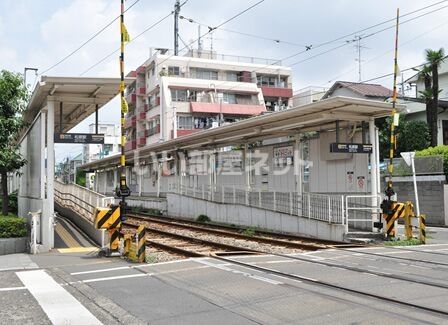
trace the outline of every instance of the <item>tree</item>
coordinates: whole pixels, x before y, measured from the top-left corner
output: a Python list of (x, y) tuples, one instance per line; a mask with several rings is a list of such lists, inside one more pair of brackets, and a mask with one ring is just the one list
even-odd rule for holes
[[(400, 153), (403, 152), (414, 151), (426, 149), (429, 145), (430, 140), (428, 124), (423, 121), (408, 121), (400, 116), (399, 122), (399, 126), (395, 128), (395, 133), (397, 141), (396, 146), (395, 157), (399, 157)], [(390, 136), (390, 124), (392, 120), (391, 116), (386, 118), (377, 120), (376, 125), (379, 129), (380, 155), (380, 161), (389, 160)]]
[[(437, 125), (438, 115), (438, 97), (441, 90), (439, 90), (439, 85), (438, 70), (441, 64), (445, 58), (445, 53), (443, 47), (437, 50), (426, 49), (425, 53), (428, 64), (431, 71), (432, 81), (432, 98), (430, 102), (430, 107), (431, 123), (429, 123), (430, 128), (431, 142), (431, 146), (437, 146), (437, 137), (438, 129)], [(426, 79), (425, 81), (425, 89), (426, 87)]]
[(21, 114), (25, 109), (28, 97), (28, 93), (20, 74), (2, 70), (0, 73), (0, 168), (2, 199), (2, 215), (8, 215), (8, 174), (16, 171), (26, 164), (26, 160), (20, 155), (18, 148), (17, 139), (18, 135), (24, 124)]
[(433, 101), (432, 91), (431, 66), (425, 65), (419, 73), (419, 77), (422, 77), (424, 81), (425, 88), (423, 91), (419, 91), (419, 92), (421, 96), (420, 97), (425, 100), (426, 106), (426, 115), (427, 123), (430, 129), (432, 129), (433, 120), (432, 107), (432, 99)]

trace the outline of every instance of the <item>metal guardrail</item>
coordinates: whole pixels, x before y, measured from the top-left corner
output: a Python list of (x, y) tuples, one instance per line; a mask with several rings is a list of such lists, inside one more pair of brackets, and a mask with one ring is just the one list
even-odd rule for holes
[(92, 222), (93, 222), (94, 210), (97, 207), (105, 207), (110, 204), (113, 204), (115, 200), (114, 197), (108, 197), (83, 187), (76, 184), (66, 184), (59, 181), (55, 181), (55, 201), (62, 206), (70, 209), (82, 217)]
[(204, 185), (199, 188), (194, 188), (185, 186), (179, 187), (178, 194), (219, 203), (237, 204), (259, 208), (309, 218), (335, 224), (345, 224), (344, 209), (344, 196), (335, 194), (331, 195), (312, 193), (306, 193), (271, 191), (249, 191), (232, 187), (227, 187), (223, 186), (214, 188)]

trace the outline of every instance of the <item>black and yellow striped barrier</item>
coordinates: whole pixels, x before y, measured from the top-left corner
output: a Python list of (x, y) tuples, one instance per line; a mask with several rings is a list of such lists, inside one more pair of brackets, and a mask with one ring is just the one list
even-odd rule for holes
[(116, 228), (120, 226), (121, 219), (120, 216), (121, 216), (120, 211), (120, 206), (113, 206), (109, 208), (96, 208), (95, 214), (94, 225), (96, 229), (107, 229)]
[(420, 235), (420, 240), (421, 244), (426, 244), (426, 214), (425, 216), (424, 214), (419, 216)]
[(392, 238), (396, 237), (397, 233), (397, 231), (395, 225), (395, 221), (399, 218), (403, 218), (405, 215), (405, 204), (401, 203), (393, 202), (392, 204), (390, 213), (383, 213), (383, 216), (386, 222), (386, 235), (388, 238)]
[(120, 240), (122, 236), (120, 231), (121, 227), (121, 213), (120, 206), (113, 206), (106, 208), (96, 208), (94, 218), (94, 225), (96, 229), (104, 229), (108, 231), (110, 241), (109, 242), (109, 252), (105, 252), (107, 256), (113, 253), (118, 251), (119, 247)]
[(136, 236), (137, 248), (137, 258), (138, 262), (142, 263), (145, 262), (145, 258), (146, 256), (145, 252), (146, 248), (146, 230), (144, 225), (140, 225), (137, 230)]

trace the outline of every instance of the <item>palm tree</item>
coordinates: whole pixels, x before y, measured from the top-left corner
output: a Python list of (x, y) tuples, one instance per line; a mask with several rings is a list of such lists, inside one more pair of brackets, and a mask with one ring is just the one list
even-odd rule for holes
[(432, 116), (431, 112), (432, 106), (432, 100), (433, 98), (432, 93), (432, 89), (431, 84), (432, 86), (431, 73), (431, 67), (427, 65), (426, 65), (420, 70), (419, 75), (419, 77), (423, 78), (424, 80), (425, 89), (423, 91), (419, 91), (419, 92), (421, 96), (420, 97), (425, 100), (426, 106), (426, 116), (429, 129), (431, 130), (432, 122)]
[[(437, 50), (426, 49), (425, 53), (428, 64), (431, 70), (432, 82), (432, 94), (431, 107), (430, 111), (432, 124), (430, 124), (431, 142), (431, 146), (437, 146), (437, 134), (438, 130), (437, 126), (438, 112), (438, 97), (441, 90), (439, 90), (439, 84), (438, 71), (440, 64), (444, 61), (445, 57), (445, 53), (443, 47)], [(426, 87), (426, 79), (425, 81), (425, 89)]]

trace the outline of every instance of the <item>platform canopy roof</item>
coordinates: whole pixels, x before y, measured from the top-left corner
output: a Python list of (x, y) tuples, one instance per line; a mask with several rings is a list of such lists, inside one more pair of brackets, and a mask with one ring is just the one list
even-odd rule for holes
[[(66, 132), (74, 127), (90, 115), (95, 112), (96, 104), (100, 108), (114, 98), (119, 92), (120, 78), (102, 78), (80, 77), (60, 77), (42, 76), (35, 88), (30, 99), (28, 106), (24, 114), (24, 118), (27, 123), (32, 123), (40, 110), (46, 106), (48, 100), (53, 100), (57, 102), (55, 108), (55, 132)], [(125, 85), (131, 84), (136, 79), (132, 78), (125, 78)], [(62, 103), (62, 120), (61, 114), (60, 103)], [(59, 124), (62, 121), (62, 126)]]
[[(341, 128), (357, 122), (368, 121), (372, 119), (388, 116), (392, 113), (392, 103), (346, 97), (332, 97), (324, 100), (282, 111), (269, 113), (219, 127), (198, 132), (163, 142), (151, 144), (127, 153), (127, 160), (132, 164), (136, 151), (140, 160), (153, 154), (157, 154), (179, 150), (203, 150), (254, 142), (279, 137), (291, 136), (301, 133), (315, 131), (321, 132), (335, 129), (336, 120)], [(81, 167), (86, 170), (100, 169), (113, 167), (119, 165), (119, 154), (104, 159), (86, 164)], [(404, 109), (406, 105), (397, 105), (396, 109), (400, 111)]]

